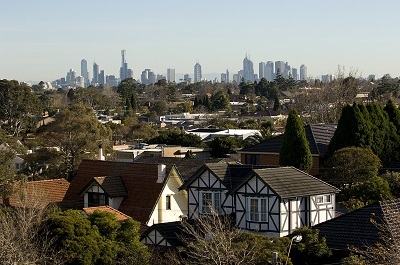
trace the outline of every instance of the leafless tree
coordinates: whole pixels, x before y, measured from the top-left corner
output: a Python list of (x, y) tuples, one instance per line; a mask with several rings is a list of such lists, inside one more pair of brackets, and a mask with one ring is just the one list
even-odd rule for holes
[(28, 191), (25, 187), (21, 186), (14, 191), (13, 202), (14, 207), (10, 208), (2, 208), (0, 215), (0, 258), (1, 264), (62, 264), (62, 262), (58, 257), (57, 253), (51, 252), (52, 241), (46, 238), (46, 231), (40, 227), (42, 221), (48, 208), (48, 204), (42, 196), (32, 190)]
[(197, 219), (193, 225), (183, 221), (182, 226), (183, 236), (179, 236), (181, 240), (185, 245), (184, 251), (189, 260), (185, 261), (191, 264), (214, 264), (218, 265), (231, 264), (255, 264), (260, 247), (256, 244), (251, 244), (248, 242), (239, 242), (238, 238), (242, 232), (233, 226), (231, 218), (228, 216), (220, 216), (213, 211), (207, 215)]

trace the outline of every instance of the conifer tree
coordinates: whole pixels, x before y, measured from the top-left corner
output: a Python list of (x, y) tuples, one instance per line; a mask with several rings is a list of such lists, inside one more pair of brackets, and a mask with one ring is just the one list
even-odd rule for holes
[(281, 147), (280, 152), (279, 164), (282, 166), (292, 166), (305, 171), (308, 172), (310, 171), (312, 162), (312, 158), (311, 153), (303, 124), (296, 110), (292, 109), (289, 114)]

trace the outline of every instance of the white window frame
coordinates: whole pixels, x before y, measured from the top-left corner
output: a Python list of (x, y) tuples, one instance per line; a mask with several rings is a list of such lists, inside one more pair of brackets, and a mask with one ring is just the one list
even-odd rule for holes
[[(209, 214), (212, 212), (210, 207), (212, 207), (213, 211), (217, 214), (220, 214), (221, 210), (221, 194), (220, 192), (204, 191), (200, 193), (201, 199), (201, 209), (200, 209), (202, 214)], [(207, 200), (211, 201), (210, 205), (206, 205), (204, 200), (204, 196), (206, 195), (210, 195), (212, 197)]]
[(268, 198), (258, 197), (248, 197), (247, 200), (247, 219), (248, 221), (257, 222), (268, 222)]
[(325, 194), (323, 195), (319, 195), (315, 197), (315, 202), (318, 204), (328, 204), (332, 202), (332, 195), (330, 194)]

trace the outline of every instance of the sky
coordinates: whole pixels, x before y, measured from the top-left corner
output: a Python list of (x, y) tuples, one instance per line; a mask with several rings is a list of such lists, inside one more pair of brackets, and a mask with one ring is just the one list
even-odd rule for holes
[(106, 74), (119, 76), (122, 49), (126, 49), (126, 59), (136, 79), (140, 79), (140, 72), (149, 67), (155, 73), (165, 74), (167, 68), (175, 68), (176, 73), (188, 73), (193, 77), (193, 67), (197, 61), (201, 64), (203, 73), (221, 73), (228, 69), (232, 75), (242, 68), (243, 59), (247, 53), (254, 64), (254, 69), (257, 74), (259, 62), (286, 60), (292, 67), (299, 68), (303, 64), (307, 65), (309, 77), (319, 78), (323, 74), (336, 74), (339, 68), (348, 73), (366, 77), (371, 73), (380, 77), (387, 73), (394, 77), (400, 76), (400, 34), (398, 34), (400, 0), (330, 0), (288, 0), (284, 1), (256, 0), (239, 1), (235, 0), (168, 0), (139, 1), (135, 0), (104, 1), (80, 0), (59, 1), (49, 0), (0, 0), (0, 79), (14, 79), (20, 81), (52, 81), (66, 76), (67, 71), (72, 68), (80, 75), (80, 60), (87, 59), (90, 77), (95, 61)]

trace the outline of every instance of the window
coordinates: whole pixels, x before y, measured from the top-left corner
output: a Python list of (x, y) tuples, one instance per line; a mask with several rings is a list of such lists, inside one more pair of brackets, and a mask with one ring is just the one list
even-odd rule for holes
[(166, 210), (171, 210), (171, 195), (167, 195), (166, 198)]
[(202, 205), (201, 212), (204, 213), (211, 213), (211, 209), (212, 209), (218, 214), (220, 213), (221, 209), (221, 197), (219, 192), (202, 192)]
[(251, 221), (259, 222), (259, 221), (263, 222), (267, 222), (268, 221), (268, 217), (267, 213), (268, 209), (268, 199), (264, 198), (249, 198), (247, 199), (248, 215), (248, 220)]
[(101, 206), (108, 205), (108, 196), (105, 195), (107, 194), (101, 193), (89, 192), (88, 195), (88, 206), (90, 207), (97, 206)]
[(328, 195), (324, 195), (316, 196), (316, 203), (318, 204), (331, 203), (331, 196), (330, 194)]
[(259, 165), (260, 163), (260, 155), (254, 154), (246, 154), (245, 157), (245, 162), (246, 164)]

